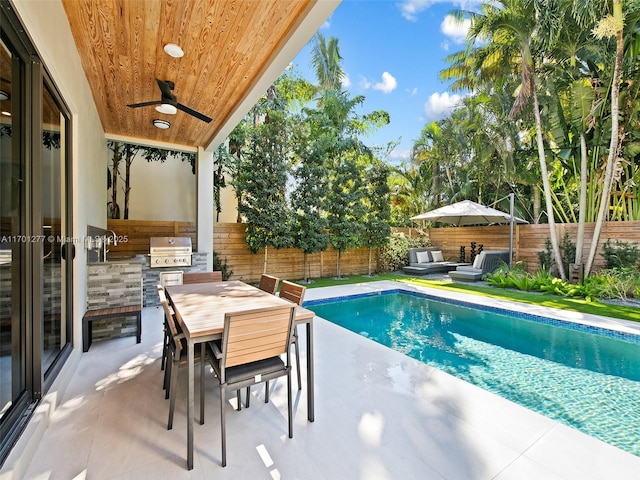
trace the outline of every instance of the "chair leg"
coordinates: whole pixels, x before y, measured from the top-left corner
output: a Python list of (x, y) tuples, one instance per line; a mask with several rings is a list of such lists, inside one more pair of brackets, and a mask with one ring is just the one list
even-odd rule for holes
[(300, 358), (299, 347), (297, 331), (296, 332), (294, 336), (294, 343), (296, 359), (297, 376), (298, 382), (298, 390), (302, 389), (301, 373), (300, 362)]
[(265, 403), (268, 403), (269, 401), (269, 389), (270, 391), (269, 385), (269, 381), (266, 381), (265, 384)]
[(204, 388), (205, 366), (205, 351), (204, 353), (205, 348), (203, 343), (201, 343), (201, 357), (200, 362), (201, 366), (200, 377), (200, 424), (203, 425), (204, 423)]
[(225, 467), (226, 465), (226, 435), (225, 412), (225, 404), (226, 388), (220, 385), (220, 405), (221, 413), (220, 424), (221, 434), (222, 456), (222, 466)]
[(236, 392), (237, 402), (237, 411), (240, 411), (242, 408), (241, 392), (239, 388)]
[(292, 403), (292, 385), (291, 374), (290, 369), (287, 376), (288, 402), (288, 420), (289, 438), (293, 438), (293, 426)]
[[(171, 370), (171, 378), (169, 387), (170, 395), (170, 403), (169, 410), (168, 425), (167, 429), (170, 430), (172, 429), (172, 425), (176, 396), (179, 365), (174, 364), (169, 367)], [(173, 364), (173, 358), (172, 361)]]
[(246, 398), (245, 407), (248, 408), (249, 408), (250, 404), (250, 391), (251, 387), (249, 385), (246, 389)]
[(167, 358), (166, 366), (164, 375), (164, 379), (165, 399), (168, 399), (170, 396), (171, 379), (172, 369), (172, 364), (173, 362), (171, 353)]
[(166, 326), (166, 324), (164, 330), (163, 346), (161, 364), (161, 370), (164, 370), (165, 368), (166, 361), (167, 357), (167, 352), (169, 348), (169, 336)]

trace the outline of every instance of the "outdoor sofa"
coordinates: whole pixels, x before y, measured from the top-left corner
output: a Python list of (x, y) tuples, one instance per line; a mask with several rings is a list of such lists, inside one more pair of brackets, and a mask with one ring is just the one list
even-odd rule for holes
[(445, 261), (439, 248), (433, 247), (423, 247), (419, 248), (409, 248), (409, 264), (403, 268), (403, 273), (414, 275), (423, 275), (431, 273), (438, 273), (447, 272), (465, 264), (457, 262)]
[(509, 264), (509, 251), (489, 250), (485, 250), (476, 256), (472, 265), (465, 265), (456, 267), (455, 271), (450, 271), (449, 275), (452, 279), (462, 281), (477, 281), (482, 279), (489, 273), (491, 273), (503, 264)]

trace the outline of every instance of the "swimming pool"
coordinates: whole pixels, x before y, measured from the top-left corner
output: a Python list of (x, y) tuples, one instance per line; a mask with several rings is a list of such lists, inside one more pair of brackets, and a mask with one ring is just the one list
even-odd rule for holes
[(323, 318), (430, 365), (640, 457), (640, 337), (634, 335), (494, 308), (449, 301), (414, 292), (394, 290), (379, 293), (305, 302), (305, 306)]

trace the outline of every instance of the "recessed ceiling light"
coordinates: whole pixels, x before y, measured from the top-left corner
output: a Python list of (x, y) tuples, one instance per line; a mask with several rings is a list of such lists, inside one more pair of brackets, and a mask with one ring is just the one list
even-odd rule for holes
[(164, 51), (169, 55), (175, 58), (179, 58), (183, 56), (184, 56), (184, 52), (180, 46), (176, 44), (171, 43), (164, 45)]
[(153, 123), (154, 126), (160, 129), (169, 129), (171, 125), (169, 121), (158, 119), (154, 119), (152, 123)]
[(161, 113), (174, 115), (178, 112), (176, 106), (169, 104), (164, 103), (160, 105), (155, 107), (156, 110)]
[(0, 101), (8, 100), (10, 98), (10, 94), (7, 92), (0, 90)]
[(7, 111), (3, 111), (1, 112), (0, 112), (2, 115), (10, 117), (11, 115), (11, 113)]

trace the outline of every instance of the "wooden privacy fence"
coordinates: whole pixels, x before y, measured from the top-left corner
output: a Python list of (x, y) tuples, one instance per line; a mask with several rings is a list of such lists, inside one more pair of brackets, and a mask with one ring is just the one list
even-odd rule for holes
[[(233, 272), (232, 278), (249, 282), (257, 282), (263, 270), (264, 250), (252, 255), (245, 241), (245, 224), (235, 223), (215, 223), (213, 234), (213, 249)], [(509, 226), (496, 226), (431, 228), (423, 231), (431, 240), (432, 245), (440, 247), (447, 259), (459, 260), (460, 246), (465, 246), (468, 262), (472, 241), (486, 250), (507, 250), (509, 246)], [(127, 236), (128, 241), (119, 243), (117, 247), (111, 247), (112, 254), (123, 255), (149, 254), (149, 237), (160, 236), (190, 236), (197, 252), (195, 224), (186, 222), (127, 220), (108, 220), (108, 228), (115, 231), (120, 237)], [(524, 262), (531, 273), (539, 268), (538, 252), (545, 250), (545, 242), (549, 236), (549, 225), (516, 225), (514, 229), (514, 260)], [(284, 279), (295, 280), (303, 278), (304, 255), (301, 251), (291, 248), (277, 250), (270, 248), (267, 253), (267, 272)], [(608, 239), (640, 243), (640, 221), (628, 222), (606, 222), (603, 228), (594, 265), (596, 270), (603, 267), (602, 246)], [(311, 278), (335, 276), (337, 272), (337, 252), (330, 248), (324, 252), (308, 256)], [(369, 250), (362, 247), (342, 253), (341, 270), (342, 275), (355, 275), (368, 273)], [(570, 238), (575, 244), (577, 224), (557, 224), (559, 242), (567, 231)], [(421, 235), (421, 231), (405, 228), (393, 230), (415, 238)], [(591, 239), (595, 224), (590, 222), (586, 227), (585, 238)], [(583, 250), (585, 262), (591, 245), (586, 243)], [(377, 265), (377, 251), (374, 250), (373, 265)]]
[[(428, 229), (428, 234), (431, 240), (432, 245), (442, 248), (446, 258), (459, 259), (460, 246), (465, 246), (468, 262), (472, 241), (478, 245), (482, 244), (485, 250), (509, 250), (509, 226), (496, 225), (494, 226), (468, 227), (452, 227)], [(539, 268), (538, 252), (545, 251), (545, 243), (549, 236), (549, 224), (531, 225), (515, 225), (513, 242), (514, 260), (525, 263), (529, 272), (536, 272)], [(609, 239), (613, 241), (619, 240), (631, 243), (640, 243), (640, 221), (633, 222), (606, 222), (603, 226), (596, 256), (594, 260), (594, 271), (603, 268), (605, 264), (602, 254), (602, 245)], [(566, 232), (575, 244), (578, 224), (556, 224), (556, 233), (561, 244)], [(588, 256), (595, 223), (586, 223), (585, 228), (585, 244), (583, 248), (583, 264)]]

